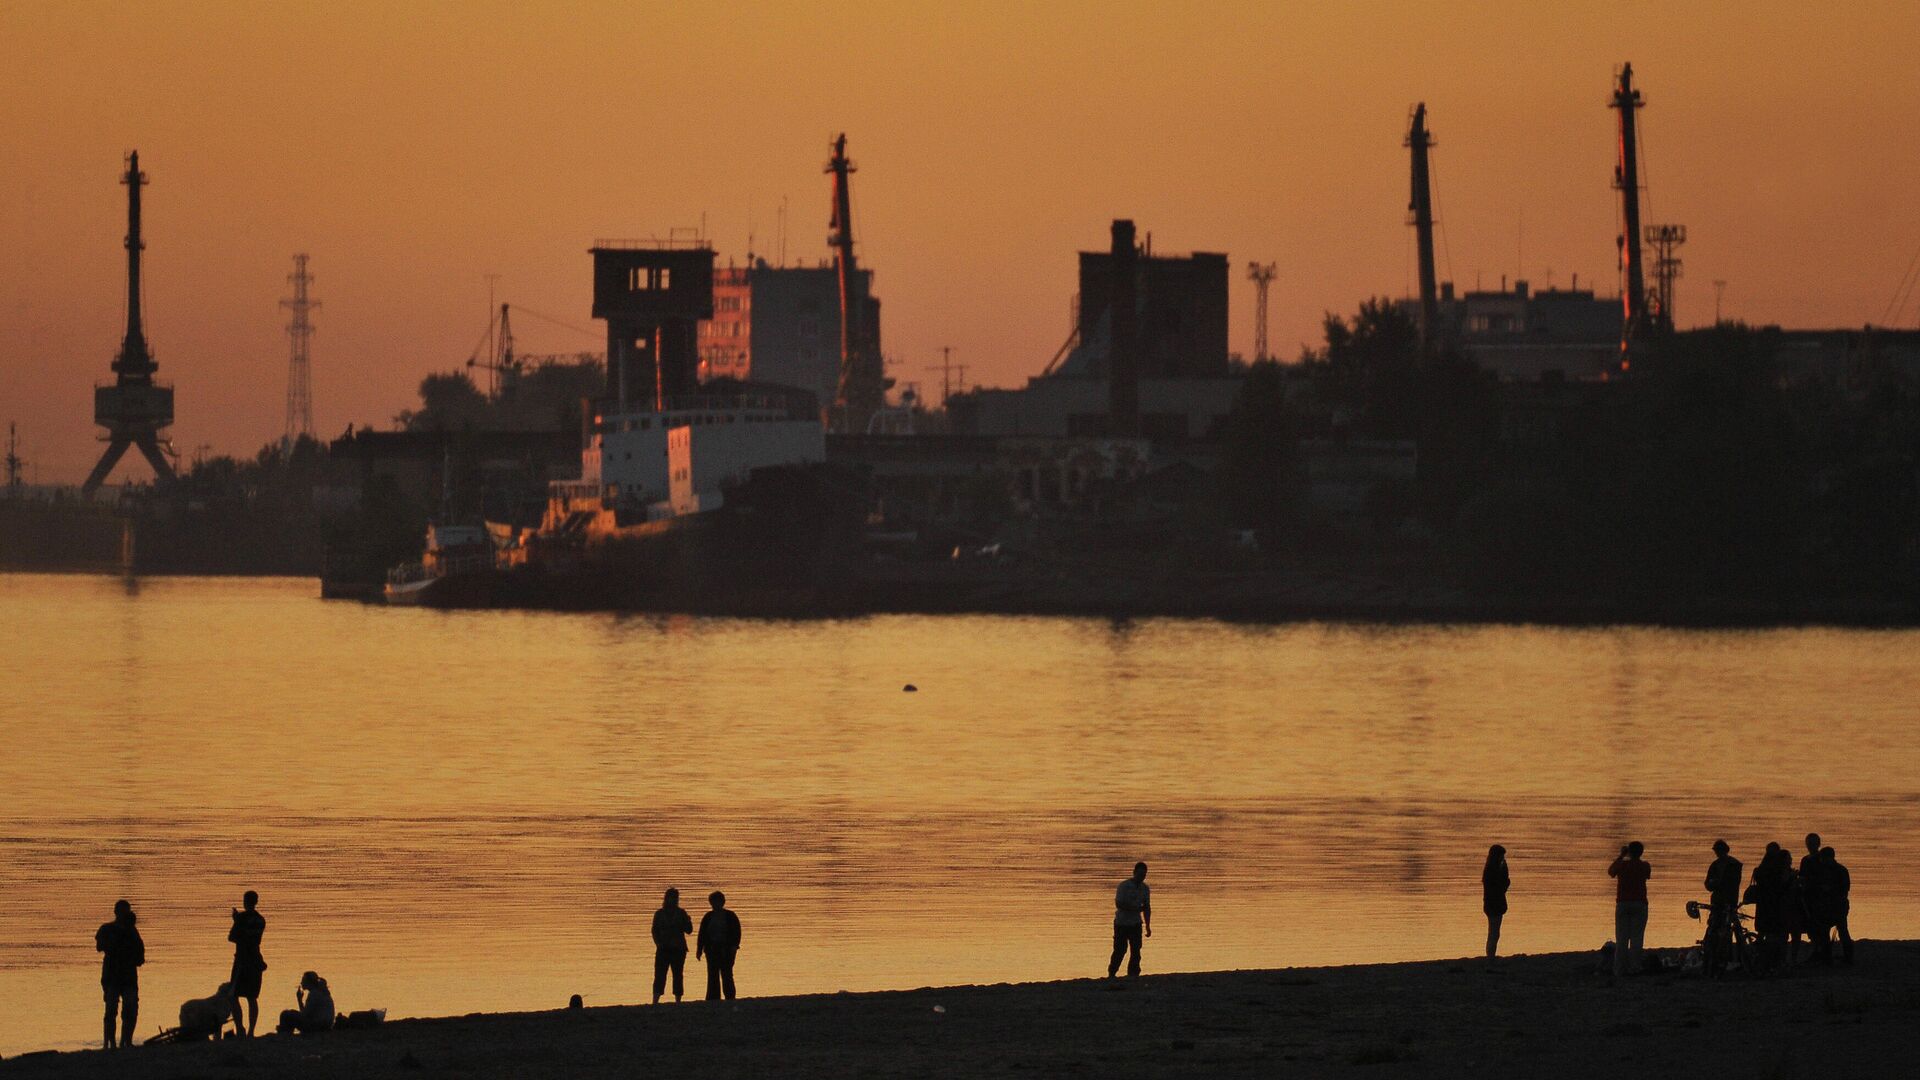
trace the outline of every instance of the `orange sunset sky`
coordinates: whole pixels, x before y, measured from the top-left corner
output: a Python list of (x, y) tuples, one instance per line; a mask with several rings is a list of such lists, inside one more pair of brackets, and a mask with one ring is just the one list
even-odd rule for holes
[[(122, 336), (123, 152), (138, 147), (147, 172), (148, 330), (164, 378), (178, 387), (175, 447), (249, 454), (283, 430), (286, 277), (293, 251), (310, 252), (320, 309), (312, 373), (317, 428), (330, 437), (349, 423), (387, 425), (425, 373), (459, 366), (485, 328), (488, 274), (498, 274), (498, 299), (588, 325), (589, 243), (705, 223), (722, 260), (745, 258), (750, 216), (761, 253), (774, 253), (777, 207), (787, 199), (789, 259), (824, 258), (829, 188), (820, 170), (833, 132), (849, 132), (860, 255), (876, 273), (895, 376), (938, 388), (938, 347), (950, 344), (974, 383), (1011, 385), (1038, 371), (1067, 335), (1077, 249), (1104, 247), (1110, 218), (1132, 216), (1160, 251), (1225, 250), (1233, 262), (1232, 343), (1252, 348), (1251, 258), (1279, 263), (1272, 308), (1274, 350), (1291, 359), (1325, 312), (1411, 287), (1403, 129), (1412, 102), (1426, 100), (1437, 139), (1442, 278), (1494, 288), (1504, 276), (1616, 289), (1613, 114), (1604, 106), (1615, 65), (1631, 59), (1644, 92), (1648, 221), (1688, 224), (1680, 323), (1711, 321), (1716, 278), (1730, 318), (1800, 327), (1920, 321), (1920, 300), (1894, 301), (1919, 243), (1920, 6), (1910, 2), (1086, 3), (39, 3), (0, 0), (0, 423), (15, 419), (39, 481), (79, 480), (97, 454), (90, 399)], [(524, 352), (596, 348), (593, 339), (529, 318), (515, 325)]]

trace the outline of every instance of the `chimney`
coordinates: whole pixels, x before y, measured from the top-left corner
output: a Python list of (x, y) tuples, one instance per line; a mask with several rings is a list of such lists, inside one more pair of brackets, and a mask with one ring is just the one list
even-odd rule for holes
[(1111, 269), (1113, 276), (1110, 292), (1108, 377), (1109, 381), (1109, 434), (1115, 437), (1137, 437), (1139, 433), (1139, 351), (1136, 296), (1138, 255), (1134, 222), (1119, 218), (1112, 223)]

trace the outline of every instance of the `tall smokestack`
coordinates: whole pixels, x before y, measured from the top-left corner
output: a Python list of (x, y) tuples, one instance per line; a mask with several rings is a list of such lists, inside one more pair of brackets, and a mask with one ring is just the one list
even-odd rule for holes
[(1135, 242), (1135, 226), (1131, 220), (1119, 219), (1112, 223), (1111, 266), (1113, 277), (1110, 293), (1109, 320), (1110, 324), (1108, 370), (1109, 380), (1109, 434), (1116, 437), (1138, 437), (1140, 429), (1139, 400), (1139, 348), (1137, 318), (1138, 251)]
[(1404, 144), (1411, 149), (1411, 184), (1410, 217), (1416, 231), (1419, 265), (1420, 309), (1420, 338), (1423, 351), (1429, 351), (1434, 347), (1438, 333), (1437, 291), (1433, 239), (1433, 221), (1428, 151), (1435, 143), (1426, 127), (1425, 103), (1418, 103)]
[(1636, 125), (1636, 111), (1644, 106), (1641, 95), (1632, 85), (1632, 70), (1629, 62), (1621, 69), (1610, 106), (1619, 112), (1619, 161), (1616, 167), (1615, 186), (1621, 193), (1623, 235), (1618, 239), (1625, 279), (1623, 287), (1623, 351), (1646, 330), (1647, 300), (1642, 263)]

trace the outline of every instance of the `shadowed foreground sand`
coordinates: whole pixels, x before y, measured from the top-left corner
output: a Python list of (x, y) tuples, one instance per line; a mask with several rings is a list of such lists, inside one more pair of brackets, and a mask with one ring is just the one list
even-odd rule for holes
[(1663, 1076), (1764, 1078), (1910, 1075), (1920, 1063), (1920, 942), (1866, 942), (1857, 968), (1808, 971), (1790, 978), (1719, 983), (1667, 975), (1611, 981), (1595, 974), (1592, 958), (1567, 954), (1514, 958), (1490, 974), (1476, 961), (1155, 976), (1132, 982), (1078, 981), (746, 1000), (722, 1006), (620, 1007), (393, 1022), (375, 1030), (126, 1051), (33, 1055), (0, 1063), (3, 1076), (153, 1078), (276, 1076), (348, 1077), (909, 1076), (951, 1077), (1084, 1075), (1089, 1077), (1274, 1075), (1623, 1077)]

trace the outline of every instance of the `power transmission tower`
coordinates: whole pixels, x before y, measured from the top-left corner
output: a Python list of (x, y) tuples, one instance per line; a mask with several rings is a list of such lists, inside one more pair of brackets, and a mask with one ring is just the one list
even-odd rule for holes
[(1663, 330), (1671, 330), (1674, 326), (1673, 312), (1674, 282), (1681, 276), (1683, 263), (1675, 253), (1688, 239), (1685, 225), (1647, 225), (1643, 236), (1655, 253), (1653, 268), (1655, 283), (1654, 301), (1656, 309), (1651, 313), (1653, 325)]
[(1251, 262), (1248, 269), (1248, 278), (1254, 282), (1257, 292), (1257, 300), (1255, 312), (1255, 357), (1258, 362), (1269, 359), (1268, 344), (1268, 302), (1270, 286), (1276, 275), (1276, 264)]
[(941, 347), (942, 361), (940, 365), (929, 365), (926, 370), (939, 370), (942, 374), (942, 387), (941, 406), (945, 408), (953, 392), (954, 379), (956, 374), (964, 393), (965, 373), (968, 365), (951, 363), (951, 347)]
[(293, 256), (295, 270), (287, 279), (294, 287), (293, 297), (280, 300), (280, 306), (291, 311), (291, 320), (287, 328), (290, 340), (290, 354), (285, 423), (284, 445), (289, 448), (301, 437), (312, 437), (313, 427), (310, 387), (310, 340), (313, 330), (309, 316), (311, 311), (321, 306), (319, 301), (310, 299), (307, 291), (312, 279), (307, 271), (308, 254), (300, 253)]

